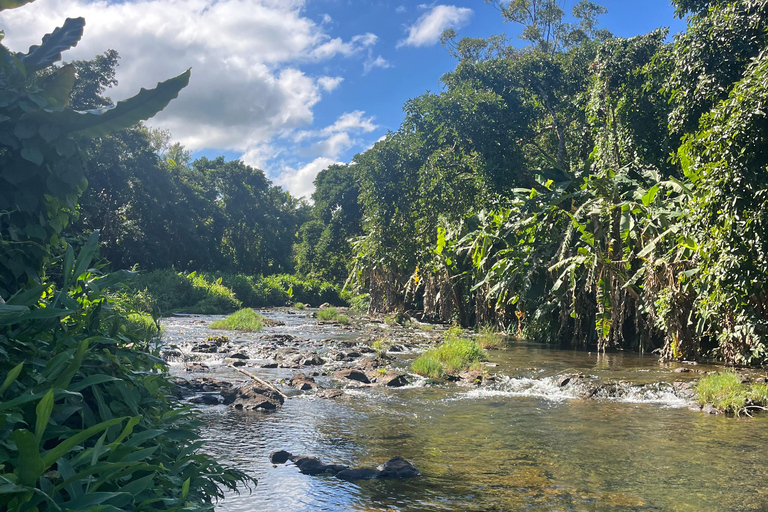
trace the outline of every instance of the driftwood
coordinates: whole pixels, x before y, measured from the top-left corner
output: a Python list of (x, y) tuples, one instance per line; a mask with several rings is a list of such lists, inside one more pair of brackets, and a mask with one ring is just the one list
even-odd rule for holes
[(286, 400), (289, 398), (273, 385), (261, 379), (249, 372), (233, 366), (229, 365), (227, 366), (231, 368), (266, 386), (275, 391)]

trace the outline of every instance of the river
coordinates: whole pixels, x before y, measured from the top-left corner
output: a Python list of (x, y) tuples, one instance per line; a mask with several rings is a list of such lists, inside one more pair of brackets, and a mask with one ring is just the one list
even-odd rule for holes
[[(697, 511), (768, 510), (768, 468), (763, 457), (768, 441), (768, 415), (737, 419), (689, 410), (689, 400), (669, 386), (651, 384), (694, 379), (699, 373), (674, 373), (675, 365), (660, 365), (654, 357), (629, 354), (602, 354), (555, 350), (524, 342), (512, 342), (508, 349), (490, 352), (490, 371), (497, 381), (480, 387), (433, 386), (420, 379), (403, 388), (348, 389), (344, 398), (335, 400), (316, 398), (313, 392), (287, 392), (291, 397), (277, 412), (242, 412), (223, 406), (199, 406), (208, 452), (258, 478), (258, 487), (229, 495), (216, 506), (219, 512), (282, 511), (626, 511), (630, 510)], [(410, 460), (422, 474), (410, 480), (373, 480), (350, 482), (301, 474), (291, 462), (273, 467), (267, 456), (278, 450), (316, 457), (324, 462), (355, 467), (373, 467), (397, 455)], [(399, 328), (375, 323), (350, 327), (317, 323), (308, 313), (290, 314), (285, 310), (271, 310), (265, 316), (284, 323), (254, 335), (227, 333), (239, 347), (255, 347), (264, 336), (289, 333), (309, 342), (321, 352), (328, 339), (351, 340), (378, 328), (384, 336)], [(166, 318), (164, 338), (167, 344), (181, 346), (222, 332), (208, 330), (207, 325), (219, 316)], [(587, 382), (630, 382), (646, 386), (621, 385), (622, 392), (603, 398), (582, 399), (572, 386), (559, 386), (563, 375), (580, 373)], [(224, 366), (220, 355), (212, 354), (203, 358), (215, 377), (241, 381), (243, 376)], [(297, 370), (258, 368), (255, 361), (247, 370), (276, 383)], [(171, 374), (189, 378), (181, 362), (171, 362)], [(430, 338), (437, 334), (403, 330), (396, 335)], [(392, 363), (402, 366), (415, 355), (405, 353)]]

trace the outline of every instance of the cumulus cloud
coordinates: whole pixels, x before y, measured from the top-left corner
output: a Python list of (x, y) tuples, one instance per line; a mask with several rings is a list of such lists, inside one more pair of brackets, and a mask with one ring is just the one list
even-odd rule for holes
[(321, 99), (322, 93), (333, 90), (341, 81), (340, 77), (311, 77), (298, 68), (302, 62), (317, 62), (364, 53), (378, 41), (373, 33), (360, 34), (348, 40), (330, 37), (323, 26), (302, 15), (307, 0), (141, 0), (122, 2), (79, 0), (39, 0), (23, 8), (4, 11), (0, 16), (0, 27), (7, 32), (3, 44), (21, 52), (61, 24), (65, 18), (83, 16), (87, 23), (82, 41), (64, 55), (66, 60), (88, 59), (110, 48), (117, 50), (122, 57), (116, 74), (120, 85), (108, 93), (116, 101), (136, 93), (140, 87), (152, 87), (158, 82), (192, 68), (191, 84), (166, 109), (150, 122), (152, 126), (169, 129), (176, 139), (191, 149), (210, 148), (248, 152), (267, 144), (276, 135), (298, 129), (314, 122), (313, 108)]
[(474, 13), (472, 9), (446, 5), (438, 5), (433, 7), (427, 12), (420, 16), (416, 22), (408, 28), (406, 38), (398, 42), (397, 47), (409, 46), (420, 47), (433, 45), (437, 43), (443, 31), (449, 28), (460, 28), (467, 25), (471, 17)]
[(335, 76), (337, 77), (323, 76), (317, 79), (317, 81), (321, 88), (327, 92), (331, 92), (339, 86), (344, 79), (343, 77)]
[(286, 167), (280, 175), (275, 179), (275, 183), (281, 186), (290, 192), (294, 197), (304, 197), (309, 198), (314, 190), (314, 181), (318, 173), (329, 166), (336, 163), (341, 163), (332, 158), (324, 157), (319, 157), (308, 164), (297, 169)]
[(373, 58), (373, 53), (370, 49), (369, 52), (368, 57), (363, 65), (364, 70), (364, 74), (367, 74), (375, 68), (379, 68), (386, 69), (392, 67), (392, 64), (380, 55)]

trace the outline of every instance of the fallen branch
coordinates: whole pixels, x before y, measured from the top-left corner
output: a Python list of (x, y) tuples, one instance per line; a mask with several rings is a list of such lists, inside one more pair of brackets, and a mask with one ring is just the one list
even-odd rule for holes
[(268, 382), (261, 379), (251, 373), (231, 365), (227, 366), (231, 368), (268, 387), (276, 392), (286, 400), (289, 398), (273, 385)]

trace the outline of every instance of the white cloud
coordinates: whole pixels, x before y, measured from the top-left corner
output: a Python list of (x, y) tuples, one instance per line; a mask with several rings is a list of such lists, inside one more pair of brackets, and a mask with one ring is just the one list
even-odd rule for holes
[(468, 24), (471, 17), (474, 13), (472, 9), (445, 5), (437, 5), (418, 18), (415, 24), (408, 28), (408, 33), (406, 38), (398, 42), (397, 47), (409, 46), (420, 47), (433, 45), (437, 43), (443, 31), (449, 28), (460, 28)]
[(387, 69), (393, 66), (392, 64), (380, 55), (374, 58), (373, 56), (373, 52), (369, 49), (368, 57), (363, 65), (364, 70), (364, 74), (368, 74), (372, 69), (377, 68)]
[(299, 69), (300, 63), (326, 61), (335, 57), (351, 57), (366, 51), (376, 43), (377, 37), (371, 33), (360, 34), (346, 41), (329, 35), (323, 26), (304, 16), (305, 0), (140, 0), (129, 2), (112, 2), (104, 0), (38, 0), (32, 4), (0, 14), (0, 27), (6, 31), (5, 45), (17, 51), (24, 51), (69, 17), (83, 16), (87, 23), (84, 36), (78, 46), (64, 54), (65, 60), (88, 59), (111, 48), (117, 50), (122, 57), (116, 74), (120, 85), (107, 93), (116, 101), (137, 93), (140, 87), (153, 87), (158, 82), (192, 68), (191, 84), (166, 109), (150, 122), (151, 126), (169, 129), (177, 140), (192, 150), (211, 148), (257, 154), (276, 136), (311, 124), (314, 120), (313, 109), (325, 92), (333, 90), (341, 81), (340, 77), (312, 77)]
[(285, 168), (281, 174), (274, 180), (276, 184), (281, 186), (287, 190), (295, 197), (304, 197), (309, 198), (314, 190), (314, 181), (318, 173), (334, 163), (341, 163), (332, 158), (324, 157), (319, 157), (306, 165), (297, 169), (289, 168)]
[(327, 92), (330, 92), (334, 90), (343, 82), (344, 78), (338, 76), (334, 77), (326, 76), (320, 76), (317, 81), (321, 88)]
[(396, 13), (401, 14), (406, 12), (407, 10), (407, 8), (403, 5), (399, 5), (395, 10)]

